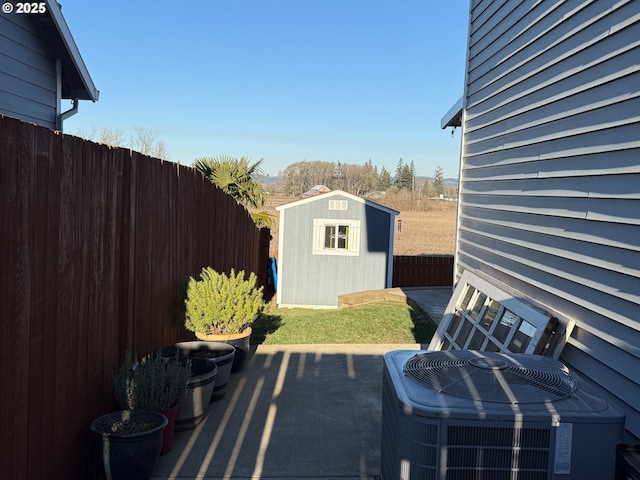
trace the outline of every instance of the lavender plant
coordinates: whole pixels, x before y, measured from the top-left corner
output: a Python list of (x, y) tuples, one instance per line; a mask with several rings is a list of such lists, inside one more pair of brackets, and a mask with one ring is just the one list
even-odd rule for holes
[(119, 408), (126, 410), (140, 409), (161, 412), (177, 404), (186, 395), (191, 369), (191, 363), (188, 359), (183, 363), (176, 358), (164, 358), (156, 354), (152, 354), (142, 358), (140, 362), (133, 358), (131, 352), (127, 352), (123, 363), (114, 379), (116, 402)]

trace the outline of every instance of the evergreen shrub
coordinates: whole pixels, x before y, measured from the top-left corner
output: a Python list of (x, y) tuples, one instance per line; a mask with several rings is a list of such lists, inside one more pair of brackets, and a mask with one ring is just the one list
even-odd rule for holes
[(256, 287), (257, 277), (252, 271), (246, 280), (244, 271), (231, 270), (230, 274), (220, 273), (209, 267), (202, 269), (199, 281), (190, 276), (187, 287), (187, 296), (185, 302), (185, 327), (191, 331), (206, 335), (215, 334), (237, 334), (250, 327), (264, 309), (263, 292), (263, 287)]

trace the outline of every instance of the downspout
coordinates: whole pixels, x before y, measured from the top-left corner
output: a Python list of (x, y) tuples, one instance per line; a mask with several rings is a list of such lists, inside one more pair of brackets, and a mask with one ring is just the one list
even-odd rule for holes
[(64, 112), (61, 112), (62, 90), (62, 70), (61, 61), (58, 57), (56, 60), (56, 130), (61, 131), (63, 130), (63, 121), (74, 115), (78, 112), (79, 102), (77, 98), (72, 100), (72, 107), (68, 110)]
[(62, 108), (61, 104), (62, 96), (62, 69), (61, 62), (60, 58), (56, 58), (56, 106), (55, 125), (55, 129), (62, 132)]
[(57, 130), (62, 131), (63, 129), (63, 121), (78, 113), (79, 105), (79, 99), (76, 98), (72, 100), (72, 107), (68, 110), (62, 113), (58, 117), (57, 126)]

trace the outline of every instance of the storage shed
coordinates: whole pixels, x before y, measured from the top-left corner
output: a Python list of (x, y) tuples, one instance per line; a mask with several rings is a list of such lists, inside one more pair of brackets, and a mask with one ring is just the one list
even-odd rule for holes
[(293, 307), (338, 308), (338, 295), (361, 291), (391, 287), (393, 263), (394, 223), (397, 211), (339, 190), (328, 192), (276, 207), (279, 212), (278, 277), (277, 303), (282, 307)]
[(575, 320), (575, 327), (559, 357), (570, 369), (597, 384), (602, 395), (625, 411), (628, 442), (640, 443), (640, 167), (640, 2), (607, 0), (563, 2), (472, 0), (470, 5), (468, 46), (464, 95), (442, 121), (442, 127), (463, 127), (456, 257), (456, 276), (466, 271), (480, 271), (547, 307)]
[[(63, 120), (78, 112), (79, 100), (97, 101), (99, 95), (61, 11), (61, 6), (54, 0), (48, 0), (44, 2), (20, 4), (5, 3), (6, 9), (0, 18), (0, 114), (17, 118), (23, 121), (37, 124), (51, 129), (62, 130)], [(39, 9), (29, 14), (19, 14), (17, 7), (23, 5)], [(72, 100), (72, 107), (64, 112), (62, 108), (62, 99)]]

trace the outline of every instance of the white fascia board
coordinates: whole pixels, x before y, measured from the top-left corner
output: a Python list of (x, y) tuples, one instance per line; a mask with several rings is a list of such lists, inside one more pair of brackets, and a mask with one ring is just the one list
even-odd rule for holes
[(461, 127), (461, 119), (463, 107), (463, 97), (460, 97), (458, 100), (441, 119), (441, 128), (444, 129), (448, 127)]
[(385, 206), (348, 193), (341, 190), (333, 190), (333, 191), (313, 196), (281, 205), (276, 207), (276, 211), (282, 211), (289, 208), (316, 201), (338, 195), (346, 197), (346, 198), (386, 212), (393, 216), (398, 215), (400, 212)]
[(97, 101), (99, 97), (99, 91), (95, 86), (68, 26), (61, 11), (61, 7), (56, 0), (46, 0), (47, 10), (60, 36), (60, 38), (72, 61), (75, 69), (82, 81), (84, 88), (87, 92), (88, 100)]

